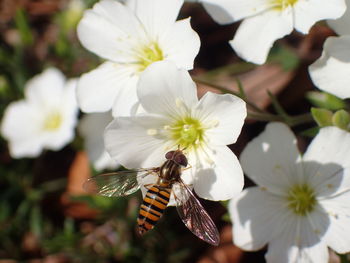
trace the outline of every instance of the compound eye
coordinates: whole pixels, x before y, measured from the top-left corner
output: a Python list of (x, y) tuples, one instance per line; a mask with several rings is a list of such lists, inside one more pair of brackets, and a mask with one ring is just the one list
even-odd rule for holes
[(166, 153), (165, 156), (166, 159), (169, 160), (173, 159), (173, 158), (175, 151), (170, 151)]
[(188, 161), (185, 155), (181, 154), (179, 154), (175, 156), (174, 161), (176, 163), (184, 167), (186, 167), (188, 165)]

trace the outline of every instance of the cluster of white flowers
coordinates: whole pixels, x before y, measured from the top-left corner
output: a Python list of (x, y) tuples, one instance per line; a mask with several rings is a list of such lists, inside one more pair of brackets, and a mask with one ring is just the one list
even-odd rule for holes
[(291, 33), (295, 29), (304, 34), (308, 33), (311, 27), (318, 21), (325, 19), (335, 19), (340, 17), (346, 10), (345, 0), (262, 0), (198, 0), (198, 2), (202, 2), (205, 8), (215, 21), (221, 24), (226, 24), (238, 21), (244, 19), (237, 31), (233, 39), (229, 43), (235, 51), (237, 55), (250, 62), (261, 64), (265, 63), (269, 51), (275, 41)]
[[(201, 99), (197, 98), (197, 88), (188, 71), (193, 68), (195, 58), (200, 48), (199, 36), (191, 28), (190, 19), (176, 20), (184, 0), (101, 0), (90, 9), (85, 11), (77, 29), (79, 39), (84, 47), (105, 60), (99, 67), (83, 75), (77, 80), (66, 81), (61, 72), (53, 68), (48, 69), (28, 82), (25, 88), (25, 100), (11, 103), (6, 109), (1, 126), (1, 133), (9, 142), (10, 154), (15, 158), (39, 156), (43, 149), (59, 150), (74, 138), (74, 130), (77, 124), (78, 106), (86, 114), (82, 118), (77, 131), (85, 138), (85, 147), (96, 170), (115, 169), (120, 164), (127, 168), (143, 168), (160, 166), (167, 151), (179, 148), (185, 150), (191, 169), (186, 169), (182, 174), (184, 182), (192, 187), (197, 195), (208, 200), (230, 200), (229, 211), (232, 219), (234, 243), (245, 250), (257, 250), (268, 244), (267, 262), (328, 262), (328, 247), (339, 253), (350, 252), (350, 134), (335, 127), (322, 128), (302, 157), (296, 146), (296, 139), (288, 127), (280, 123), (268, 124), (265, 131), (247, 145), (239, 160), (227, 146), (236, 142), (247, 115), (246, 104), (242, 99), (232, 95), (207, 92)], [(340, 36), (327, 38), (322, 56), (310, 68), (310, 74), (316, 86), (342, 98), (350, 98), (350, 10), (346, 11), (346, 2), (342, 0), (199, 0), (217, 23), (225, 24), (244, 19), (230, 44), (238, 55), (248, 61), (259, 64), (264, 63), (273, 44), (276, 40), (296, 30), (306, 34), (314, 23), (323, 19), (337, 19), (328, 23)], [(258, 186), (242, 191), (244, 183), (243, 172)]]

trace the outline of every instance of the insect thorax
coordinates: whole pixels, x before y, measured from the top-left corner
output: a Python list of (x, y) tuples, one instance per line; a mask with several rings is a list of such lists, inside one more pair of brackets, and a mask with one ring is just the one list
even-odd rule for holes
[(171, 160), (167, 160), (160, 168), (160, 172), (159, 176), (160, 178), (160, 182), (167, 184), (165, 183), (167, 183), (170, 185), (179, 180), (181, 173), (181, 169), (182, 169), (180, 165)]

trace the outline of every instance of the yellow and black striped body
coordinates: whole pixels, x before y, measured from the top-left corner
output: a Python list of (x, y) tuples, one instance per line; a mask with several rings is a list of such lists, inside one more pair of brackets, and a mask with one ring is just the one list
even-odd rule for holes
[(171, 187), (165, 184), (161, 185), (155, 184), (149, 188), (143, 200), (143, 202), (140, 208), (138, 219), (139, 233), (142, 234), (153, 228), (162, 215), (169, 202), (171, 191)]
[(166, 157), (167, 159), (161, 167), (159, 167), (159, 177), (157, 183), (153, 184), (148, 190), (143, 200), (143, 202), (140, 208), (138, 219), (139, 233), (142, 234), (153, 228), (162, 215), (169, 202), (173, 184), (177, 182), (181, 175), (182, 167), (187, 167), (187, 158), (183, 155), (181, 149), (176, 151), (172, 151), (167, 153)]

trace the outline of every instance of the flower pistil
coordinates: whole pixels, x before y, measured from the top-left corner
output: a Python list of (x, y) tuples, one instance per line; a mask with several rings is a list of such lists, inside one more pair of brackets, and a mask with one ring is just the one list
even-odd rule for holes
[(62, 121), (62, 117), (60, 113), (56, 111), (52, 111), (54, 112), (49, 113), (45, 119), (44, 122), (43, 129), (47, 131), (53, 131), (58, 129), (61, 125), (63, 120)]
[(140, 72), (144, 70), (151, 64), (157, 61), (160, 61), (164, 59), (163, 51), (162, 50), (159, 46), (157, 42), (152, 42), (147, 45), (143, 46), (139, 51), (137, 55), (138, 59), (139, 70)]
[(288, 207), (296, 214), (302, 216), (304, 216), (315, 208), (316, 202), (315, 193), (314, 191), (309, 185), (305, 184), (298, 184), (296, 185), (295, 185), (289, 189), (287, 198), (288, 202)]
[(289, 7), (294, 5), (298, 0), (271, 0), (271, 2), (274, 8), (277, 10), (281, 11)]

